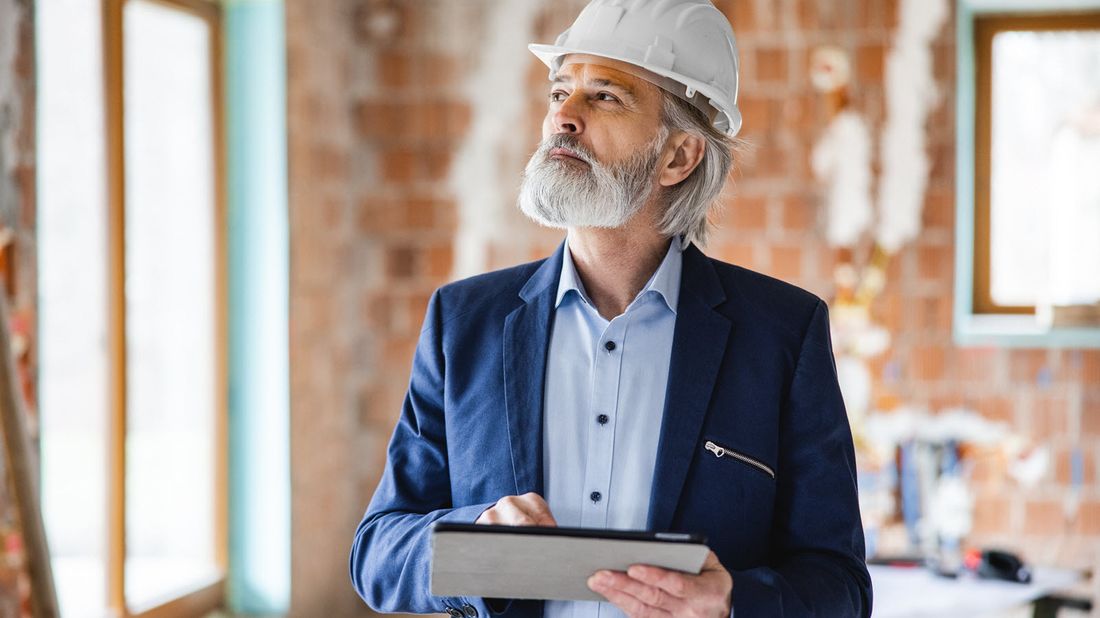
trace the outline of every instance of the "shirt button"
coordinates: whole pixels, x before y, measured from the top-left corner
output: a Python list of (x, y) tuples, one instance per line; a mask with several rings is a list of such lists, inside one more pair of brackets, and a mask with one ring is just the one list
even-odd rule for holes
[(465, 604), (462, 608), (466, 618), (477, 618), (478, 612), (476, 608), (469, 604)]
[(616, 345), (614, 341), (613, 341), (608, 340), (605, 344), (605, 349), (609, 352), (613, 351), (616, 349)]
[(604, 414), (599, 414), (597, 417), (597, 422), (601, 425), (602, 425), (606, 424), (609, 420), (609, 419), (608, 415)]
[(590, 498), (594, 503), (598, 503), (601, 500), (602, 496), (600, 492), (596, 491), (594, 491), (590, 494)]

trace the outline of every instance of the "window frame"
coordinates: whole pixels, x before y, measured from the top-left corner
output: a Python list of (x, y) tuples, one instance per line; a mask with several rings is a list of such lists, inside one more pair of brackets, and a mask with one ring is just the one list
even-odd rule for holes
[(999, 305), (994, 301), (991, 291), (991, 270), (992, 266), (991, 239), (992, 115), (992, 53), (993, 39), (1002, 32), (1029, 31), (1057, 32), (1087, 29), (1100, 31), (1100, 11), (1075, 11), (1014, 14), (992, 14), (977, 16), (974, 21), (976, 64), (976, 88), (975, 199), (973, 311), (977, 314), (1020, 314), (1035, 315), (1035, 305)]
[(213, 124), (214, 175), (215, 313), (215, 365), (214, 474), (214, 557), (222, 575), (155, 606), (132, 611), (126, 599), (126, 483), (127, 383), (125, 269), (125, 205), (124, 62), (123, 36), (125, 3), (132, 0), (102, 0), (107, 192), (108, 299), (109, 416), (108, 423), (108, 539), (106, 580), (108, 608), (119, 616), (138, 618), (166, 618), (201, 615), (224, 606), (228, 563), (228, 351), (227, 226), (224, 86), (223, 71), (224, 38), (221, 5), (214, 0), (144, 0), (200, 17), (209, 24), (211, 36), (211, 105)]
[[(991, 125), (988, 109), (979, 112), (979, 96), (990, 97), (991, 75), (988, 59), (980, 60), (979, 23), (991, 23), (995, 19), (1030, 19), (1047, 16), (1057, 19), (1080, 20), (1083, 14), (1100, 13), (1100, 0), (956, 0), (956, 183), (955, 278), (953, 320), (953, 339), (958, 346), (994, 346), (1032, 348), (1100, 348), (1100, 327), (1048, 327), (1038, 320), (1033, 307), (1002, 307), (994, 304), (989, 294), (989, 144)], [(984, 72), (986, 94), (980, 95), (979, 72)], [(992, 34), (988, 34), (987, 44), (992, 42)]]

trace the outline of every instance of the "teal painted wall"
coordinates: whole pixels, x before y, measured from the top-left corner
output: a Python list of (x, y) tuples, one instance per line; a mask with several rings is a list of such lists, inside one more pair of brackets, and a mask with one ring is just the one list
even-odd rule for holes
[(288, 323), (289, 244), (288, 238), (285, 39), (283, 3), (279, 0), (229, 0), (224, 4), (229, 251), (229, 558), (230, 566), (228, 594), (230, 610), (243, 613), (286, 613), (290, 597), (290, 489)]

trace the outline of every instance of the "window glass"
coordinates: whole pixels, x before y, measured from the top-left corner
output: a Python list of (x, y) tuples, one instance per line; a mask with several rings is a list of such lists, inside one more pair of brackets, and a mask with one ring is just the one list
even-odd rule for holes
[(991, 268), (990, 291), (993, 302), (1001, 306), (1074, 305), (1100, 303), (1100, 163), (1100, 31), (1006, 31), (994, 35), (992, 53), (992, 113), (990, 233)]
[(82, 0), (39, 0), (36, 5), (38, 127), (37, 132), (37, 202), (39, 369), (39, 390), (42, 505), (61, 613), (67, 618), (102, 617), (106, 607), (107, 418), (108, 412), (106, 190), (102, 55), (102, 15), (99, 3)]
[(124, 23), (126, 214), (126, 283), (128, 391), (126, 597), (132, 608), (144, 607), (206, 582), (218, 574), (214, 552), (214, 441), (217, 410), (216, 293), (216, 201), (210, 28), (207, 21), (190, 13), (148, 1), (130, 0), (125, 4)]

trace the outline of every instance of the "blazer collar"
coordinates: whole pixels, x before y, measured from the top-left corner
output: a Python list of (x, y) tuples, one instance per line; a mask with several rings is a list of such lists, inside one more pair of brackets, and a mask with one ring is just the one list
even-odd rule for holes
[(553, 316), (554, 294), (561, 267), (564, 248), (563, 242), (551, 257), (543, 261), (520, 290), (519, 295), (524, 301), (505, 317), (503, 337), (503, 370), (505, 386), (505, 406), (508, 425), (509, 444), (517, 496), (533, 491), (543, 496), (542, 436), (545, 371)]
[(545, 293), (549, 287), (551, 294), (557, 289), (553, 287), (558, 282), (565, 250), (565, 244), (564, 239), (553, 254), (542, 262), (540, 266), (529, 278), (519, 292), (519, 296), (528, 303), (532, 303), (538, 299), (539, 295)]

